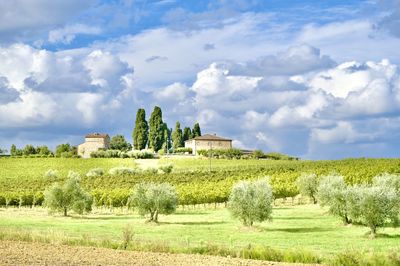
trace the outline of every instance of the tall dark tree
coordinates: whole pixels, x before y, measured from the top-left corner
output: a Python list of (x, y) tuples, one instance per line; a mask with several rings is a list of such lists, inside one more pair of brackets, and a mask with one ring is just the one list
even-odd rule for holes
[(148, 124), (146, 120), (146, 116), (145, 111), (144, 109), (138, 109), (136, 117), (135, 127), (133, 133), (133, 139), (134, 149), (139, 150), (145, 149), (148, 141), (148, 128), (149, 130)]
[(23, 154), (26, 155), (36, 154), (36, 150), (33, 145), (27, 144), (24, 148), (23, 150)]
[(162, 119), (162, 112), (160, 107), (156, 106), (155, 106), (150, 118), (149, 123), (149, 148), (150, 148), (157, 152), (159, 150), (163, 147), (164, 141), (164, 136), (165, 126)]
[(190, 128), (191, 127), (185, 127), (183, 133), (183, 142), (192, 138), (192, 132)]
[(117, 150), (119, 150), (124, 151), (129, 150), (132, 148), (131, 144), (126, 141), (124, 136), (122, 135), (116, 135), (112, 137), (110, 143), (110, 149)]
[(183, 133), (181, 128), (180, 127), (180, 122), (178, 121), (177, 120), (175, 130), (173, 131), (172, 136), (173, 148), (176, 149), (180, 147), (183, 147), (184, 143), (183, 138)]
[(17, 156), (18, 154), (16, 145), (12, 144), (10, 150), (10, 155), (13, 156)]
[(171, 139), (172, 132), (172, 128), (169, 129), (167, 124), (165, 122), (163, 125), (163, 138), (164, 142), (163, 143), (162, 148), (166, 154), (171, 147), (172, 149), (172, 137)]
[(201, 136), (201, 131), (199, 123), (196, 123), (193, 128), (193, 133), (192, 131), (193, 138), (200, 136)]

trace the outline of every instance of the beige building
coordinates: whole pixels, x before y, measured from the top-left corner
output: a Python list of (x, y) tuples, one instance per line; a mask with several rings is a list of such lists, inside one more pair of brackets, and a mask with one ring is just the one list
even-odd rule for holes
[(201, 136), (185, 141), (185, 148), (191, 148), (193, 153), (193, 154), (197, 155), (199, 150), (221, 149), (228, 149), (232, 148), (232, 140), (230, 139), (226, 139), (218, 136), (214, 134), (207, 134), (202, 136)]
[(89, 134), (85, 136), (85, 141), (84, 143), (79, 145), (78, 148), (78, 155), (79, 155), (83, 158), (90, 158), (91, 153), (99, 150), (100, 149), (108, 149), (110, 144), (110, 138), (108, 134), (104, 134), (94, 133), (93, 134)]

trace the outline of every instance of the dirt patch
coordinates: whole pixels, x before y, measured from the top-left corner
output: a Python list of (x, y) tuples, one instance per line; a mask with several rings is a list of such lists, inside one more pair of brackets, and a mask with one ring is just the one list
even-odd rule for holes
[(269, 262), (212, 256), (177, 254), (127, 251), (109, 249), (92, 247), (84, 247), (23, 242), (11, 241), (0, 241), (0, 265), (257, 265), (296, 265), (294, 264), (286, 264), (273, 262)]

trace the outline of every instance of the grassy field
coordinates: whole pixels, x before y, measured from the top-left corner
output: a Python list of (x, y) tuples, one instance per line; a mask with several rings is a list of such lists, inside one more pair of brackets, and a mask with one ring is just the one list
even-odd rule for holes
[(225, 208), (214, 210), (208, 209), (186, 210), (180, 210), (175, 214), (168, 216), (161, 216), (159, 225), (146, 223), (144, 218), (135, 214), (124, 213), (119, 210), (115, 213), (98, 212), (82, 217), (77, 216), (65, 217), (48, 215), (46, 210), (39, 208), (32, 209), (24, 208), (19, 208), (0, 209), (0, 235), (1, 239), (14, 238), (25, 233), (34, 237), (46, 237), (55, 242), (61, 242), (73, 239), (89, 239), (95, 243), (114, 243), (118, 245), (123, 239), (123, 231), (128, 225), (134, 234), (133, 241), (143, 243), (157, 241), (177, 248), (189, 246), (194, 247), (210, 243), (217, 246), (236, 247), (243, 247), (250, 244), (257, 246), (267, 246), (278, 249), (291, 250), (305, 250), (322, 257), (327, 258), (336, 253), (350, 250), (367, 251), (389, 251), (400, 247), (400, 229), (387, 228), (381, 229), (379, 238), (369, 239), (366, 235), (368, 228), (360, 226), (343, 226), (338, 219), (327, 214), (325, 210), (315, 205), (302, 205), (298, 206), (283, 206), (274, 208), (272, 221), (260, 223), (253, 228), (245, 228), (237, 221), (232, 219)]

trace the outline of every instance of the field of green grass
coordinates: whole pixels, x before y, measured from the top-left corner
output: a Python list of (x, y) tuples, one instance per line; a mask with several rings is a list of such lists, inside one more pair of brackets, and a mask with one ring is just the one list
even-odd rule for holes
[(256, 246), (266, 246), (280, 250), (301, 250), (326, 260), (336, 253), (351, 251), (386, 252), (400, 249), (400, 229), (386, 228), (380, 230), (378, 239), (371, 239), (366, 235), (368, 228), (360, 226), (344, 226), (338, 219), (327, 214), (325, 210), (316, 205), (301, 205), (297, 206), (278, 206), (273, 209), (273, 220), (257, 224), (252, 228), (245, 228), (238, 221), (231, 218), (228, 211), (224, 208), (219, 208), (215, 210), (206, 208), (187, 210), (180, 209), (177, 213), (167, 216), (160, 216), (159, 224), (146, 223), (144, 218), (127, 210), (115, 209), (113, 213), (99, 209), (90, 215), (65, 217), (48, 215), (47, 211), (42, 208), (0, 208), (0, 239), (24, 239), (28, 234), (30, 239), (55, 243), (76, 243), (110, 247), (118, 247), (123, 241), (123, 231), (128, 225), (133, 233), (133, 242), (137, 249), (138, 243), (159, 243), (174, 248), (179, 252), (189, 248), (198, 248), (204, 245), (222, 246), (229, 248), (242, 248), (249, 245)]

